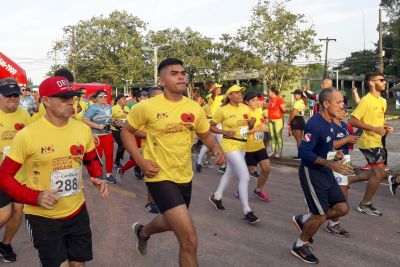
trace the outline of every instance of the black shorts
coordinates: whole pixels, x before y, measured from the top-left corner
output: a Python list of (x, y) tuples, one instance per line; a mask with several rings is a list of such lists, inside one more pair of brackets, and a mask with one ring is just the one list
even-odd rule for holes
[(80, 212), (73, 217), (65, 220), (59, 219), (52, 219), (39, 216), (26, 214), (27, 226), (29, 232), (35, 248), (38, 250), (40, 261), (42, 266), (47, 267), (60, 266), (65, 260), (80, 262), (84, 262), (92, 260), (93, 256), (92, 249), (92, 242), (89, 216), (85, 205)]
[(180, 184), (181, 183), (175, 183), (171, 181), (162, 181), (158, 182), (146, 182), (148, 190), (153, 198), (159, 209), (161, 213), (163, 213), (168, 210), (178, 206), (184, 204), (189, 208), (191, 197), (192, 186), (192, 182)]
[(317, 169), (309, 168), (303, 165), (301, 165), (299, 169), (299, 175), (301, 186), (303, 190), (309, 209), (312, 214), (319, 215), (323, 215), (327, 213), (329, 208), (333, 206), (338, 203), (346, 202), (346, 200), (332, 172), (333, 171)]
[(305, 126), (305, 121), (303, 116), (296, 116), (291, 120), (290, 124), (291, 130), (304, 130)]
[(10, 204), (12, 201), (11, 197), (4, 192), (4, 191), (0, 189), (0, 208), (2, 208)]
[(360, 147), (360, 150), (366, 159), (369, 165), (374, 165), (383, 164), (386, 160), (387, 156), (385, 150), (385, 149), (378, 147), (377, 148), (361, 149)]
[(257, 151), (251, 152), (246, 152), (245, 155), (246, 165), (249, 166), (257, 166), (258, 163), (264, 160), (270, 159), (269, 158), (267, 152), (265, 148), (264, 148)]

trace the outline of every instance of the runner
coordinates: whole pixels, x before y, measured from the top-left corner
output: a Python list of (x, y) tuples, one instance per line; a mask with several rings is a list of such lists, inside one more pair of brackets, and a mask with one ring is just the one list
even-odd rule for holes
[[(213, 153), (217, 156), (216, 163), (221, 164), (224, 160), (223, 152), (213, 136), (209, 131), (209, 126), (204, 111), (197, 103), (182, 95), (186, 90), (187, 79), (182, 60), (168, 58), (161, 62), (158, 67), (160, 85), (164, 87), (164, 94), (152, 98), (135, 105), (127, 118), (127, 123), (123, 125), (122, 136), (125, 147), (141, 168), (145, 176), (146, 184), (162, 215), (157, 215), (150, 223), (143, 225), (137, 222), (133, 226), (134, 232), (137, 239), (136, 247), (139, 254), (144, 256), (147, 252), (147, 242), (151, 235), (168, 231), (173, 231), (178, 240), (180, 249), (179, 254), (179, 266), (198, 266), (197, 255), (197, 237), (191, 217), (188, 211), (191, 197), (192, 177), (191, 149), (195, 132), (202, 142), (212, 149)], [(134, 133), (143, 126), (146, 127), (146, 145), (142, 154), (137, 147)]]
[(349, 209), (346, 200), (341, 191), (332, 172), (333, 171), (346, 175), (350, 175), (353, 170), (351, 166), (343, 164), (341, 160), (335, 162), (327, 160), (328, 152), (332, 150), (334, 137), (332, 121), (343, 109), (343, 97), (339, 91), (332, 88), (324, 90), (319, 94), (320, 112), (308, 120), (305, 127), (305, 132), (302, 143), (299, 148), (299, 155), (301, 158), (301, 164), (299, 170), (299, 176), (302, 189), (305, 195), (306, 201), (311, 214), (293, 216), (292, 222), (301, 233), (299, 238), (293, 245), (291, 252), (292, 255), (308, 263), (318, 263), (319, 261), (311, 251), (308, 243), (319, 228), (327, 219), (334, 219), (346, 215)]
[[(94, 143), (89, 127), (80, 122), (69, 118), (74, 114), (73, 103), (73, 98), (77, 93), (64, 77), (49, 77), (40, 84), (39, 89), (42, 101), (46, 108), (46, 115), (17, 133), (9, 151), (0, 168), (0, 188), (13, 198), (25, 204), (24, 208), (29, 232), (33, 241), (34, 247), (38, 250), (41, 266), (84, 266), (84, 262), (92, 260), (92, 248), (90, 224), (83, 193), (81, 188), (82, 182), (82, 163), (86, 165), (92, 182), (101, 192), (102, 197), (106, 197), (108, 193), (107, 185), (101, 180), (93, 177), (98, 177), (102, 175), (100, 164), (96, 156)], [(13, 178), (23, 164), (26, 168), (26, 186), (22, 185)]]
[(30, 94), (31, 88), (21, 87), (22, 96), (20, 98), (19, 107), (24, 110), (30, 115), (32, 115), (35, 107), (35, 102), (34, 98)]
[(283, 142), (282, 134), (284, 123), (283, 112), (285, 112), (286, 108), (284, 101), (280, 96), (280, 93), (278, 89), (274, 87), (271, 87), (268, 92), (269, 99), (267, 104), (268, 112), (268, 120), (269, 130), (271, 141), (271, 147), (272, 153), (268, 156), (271, 157), (279, 158), (282, 156)]
[[(23, 129), (27, 125), (31, 122), (31, 118), (26, 111), (18, 107), (19, 103), (19, 98), (21, 94), (20, 88), (16, 80), (12, 78), (0, 79), (0, 119), (1, 123), (0, 132), (1, 139), (0, 144), (0, 162), (2, 162), (10, 148), (13, 139), (16, 133)], [(0, 254), (4, 262), (12, 262), (16, 261), (17, 257), (11, 245), (12, 240), (20, 227), (22, 218), (23, 204), (17, 202), (0, 190), (0, 227), (6, 224), (3, 240), (0, 244)], [(16, 176), (19, 182), (23, 184), (25, 183), (25, 173), (24, 169), (21, 169)]]
[[(223, 135), (221, 146), (227, 159), (227, 167), (225, 172), (221, 179), (217, 189), (215, 193), (210, 195), (209, 200), (219, 212), (225, 210), (221, 200), (224, 192), (233, 176), (239, 176), (239, 197), (241, 201), (244, 214), (243, 221), (253, 224), (259, 221), (259, 218), (255, 216), (253, 211), (250, 209), (248, 199), (248, 186), (250, 178), (245, 159), (247, 136), (249, 129), (249, 125), (254, 127), (255, 119), (249, 119), (250, 110), (246, 105), (242, 104), (243, 101), (242, 92), (246, 89), (237, 85), (232, 85), (227, 91), (221, 107), (216, 112), (211, 120), (211, 132)], [(222, 130), (217, 127), (218, 123), (222, 125)]]
[(255, 171), (259, 163), (261, 170), (259, 176), (257, 172), (253, 172), (252, 176), (258, 177), (257, 185), (253, 192), (258, 198), (266, 202), (270, 202), (270, 197), (263, 189), (269, 175), (271, 166), (270, 167), (270, 162), (264, 143), (264, 133), (267, 132), (267, 128), (264, 117), (262, 111), (260, 107), (259, 95), (255, 92), (249, 92), (244, 95), (244, 100), (250, 110), (249, 117), (257, 119), (253, 128), (249, 130), (248, 135), (246, 151), (245, 157), (246, 163), (248, 167), (253, 167)]
[(113, 141), (113, 137), (111, 132), (112, 112), (111, 106), (106, 103), (107, 93), (106, 91), (101, 89), (96, 92), (97, 98), (97, 102), (90, 106), (90, 108), (86, 111), (84, 115), (83, 122), (87, 124), (91, 128), (93, 135), (97, 136), (100, 142), (96, 148), (98, 154), (101, 159), (104, 151), (105, 157), (105, 163), (106, 175), (105, 179), (108, 183), (115, 184), (116, 181), (112, 174), (113, 162), (113, 150), (114, 146)]
[[(314, 101), (316, 101), (314, 104), (312, 115), (318, 114), (319, 110), (318, 96), (319, 94), (307, 91), (309, 90), (308, 86), (304, 86), (303, 89), (303, 91), (308, 98)], [(320, 86), (322, 90), (332, 88), (333, 84), (332, 80), (330, 79), (325, 79), (321, 82)]]
[(396, 194), (396, 190), (397, 188), (400, 184), (400, 176), (395, 177), (391, 175), (389, 175), (388, 178), (389, 188), (392, 195), (395, 196)]
[(114, 164), (117, 169), (122, 168), (121, 161), (123, 158), (123, 154), (124, 156), (125, 149), (122, 143), (121, 136), (121, 130), (126, 117), (129, 112), (129, 108), (126, 105), (126, 98), (124, 95), (120, 94), (115, 99), (115, 104), (112, 108), (112, 120), (113, 118), (111, 129), (113, 137), (116, 142), (118, 146), (117, 151), (115, 157), (115, 162)]
[[(303, 96), (303, 92), (299, 89), (297, 89), (291, 93), (294, 95), (295, 101), (295, 102), (292, 109), (290, 113), (289, 119), (287, 124), (289, 127), (288, 131), (293, 135), (296, 141), (297, 147), (299, 147), (301, 142), (305, 125), (304, 115), (306, 107), (302, 98)], [(300, 159), (297, 154), (297, 156), (293, 158)]]
[(386, 101), (381, 97), (381, 93), (386, 90), (386, 82), (383, 74), (378, 72), (368, 73), (365, 77), (365, 82), (370, 91), (368, 94), (363, 97), (352, 114), (348, 122), (353, 126), (363, 130), (358, 146), (368, 162), (371, 166), (371, 171), (363, 198), (357, 208), (359, 212), (374, 216), (381, 216), (382, 212), (376, 209), (371, 202), (373, 197), (381, 182), (385, 177), (385, 172), (384, 163), (386, 158), (386, 154), (383, 148), (382, 142), (382, 138), (391, 128), (385, 127), (384, 114), (386, 110)]

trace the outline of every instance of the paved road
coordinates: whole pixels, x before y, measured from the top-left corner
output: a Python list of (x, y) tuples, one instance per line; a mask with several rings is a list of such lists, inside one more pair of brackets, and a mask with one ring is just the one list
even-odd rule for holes
[[(279, 165), (274, 165), (266, 188), (272, 199), (269, 204), (251, 197), (250, 204), (262, 221), (255, 225), (248, 225), (240, 220), (242, 215), (240, 202), (232, 196), (237, 184), (237, 179), (233, 180), (223, 199), (227, 211), (217, 212), (206, 199), (217, 186), (220, 176), (215, 169), (207, 169), (195, 177), (191, 211), (199, 237), (199, 258), (200, 266), (214, 267), (229, 266), (307, 266), (289, 254), (290, 249), (298, 234), (290, 223), (291, 216), (306, 211), (303, 195), (298, 181), (296, 169)], [(131, 226), (134, 221), (148, 222), (153, 216), (143, 210), (146, 198), (146, 192), (144, 183), (133, 178), (133, 171), (128, 171), (121, 184), (111, 186), (111, 194), (108, 200), (101, 200), (98, 193), (86, 180), (85, 187), (88, 208), (90, 213), (94, 245), (94, 260), (86, 266), (161, 266), (165, 267), (177, 266), (178, 247), (174, 236), (170, 233), (156, 235), (150, 238), (148, 255), (144, 257), (138, 256), (134, 248), (134, 237)], [(314, 251), (319, 258), (322, 266), (399, 266), (400, 218), (400, 197), (395, 198), (390, 195), (387, 186), (380, 186), (373, 203), (385, 213), (382, 217), (372, 217), (355, 212), (355, 207), (362, 196), (365, 184), (353, 185), (350, 191), (350, 202), (351, 212), (343, 220), (343, 225), (352, 235), (348, 238), (340, 238), (331, 235), (322, 230), (315, 236)], [(18, 255), (18, 262), (6, 266), (39, 266), (36, 253), (28, 237), (26, 228), (22, 227), (13, 245)], [(255, 182), (253, 178), (250, 188), (254, 188)]]

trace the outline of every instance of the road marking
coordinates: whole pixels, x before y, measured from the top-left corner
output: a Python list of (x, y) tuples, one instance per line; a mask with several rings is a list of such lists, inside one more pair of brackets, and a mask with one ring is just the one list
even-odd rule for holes
[(126, 196), (130, 197), (135, 198), (137, 197), (136, 193), (132, 192), (116, 187), (109, 187), (109, 190), (123, 195)]

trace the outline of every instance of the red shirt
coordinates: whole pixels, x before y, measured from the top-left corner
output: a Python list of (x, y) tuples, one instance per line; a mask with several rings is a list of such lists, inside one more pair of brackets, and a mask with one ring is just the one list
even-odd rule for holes
[(283, 99), (280, 97), (278, 96), (274, 98), (269, 98), (267, 105), (268, 113), (268, 119), (273, 120), (277, 119), (281, 119), (283, 117), (283, 113), (280, 108), (280, 105), (284, 103)]

